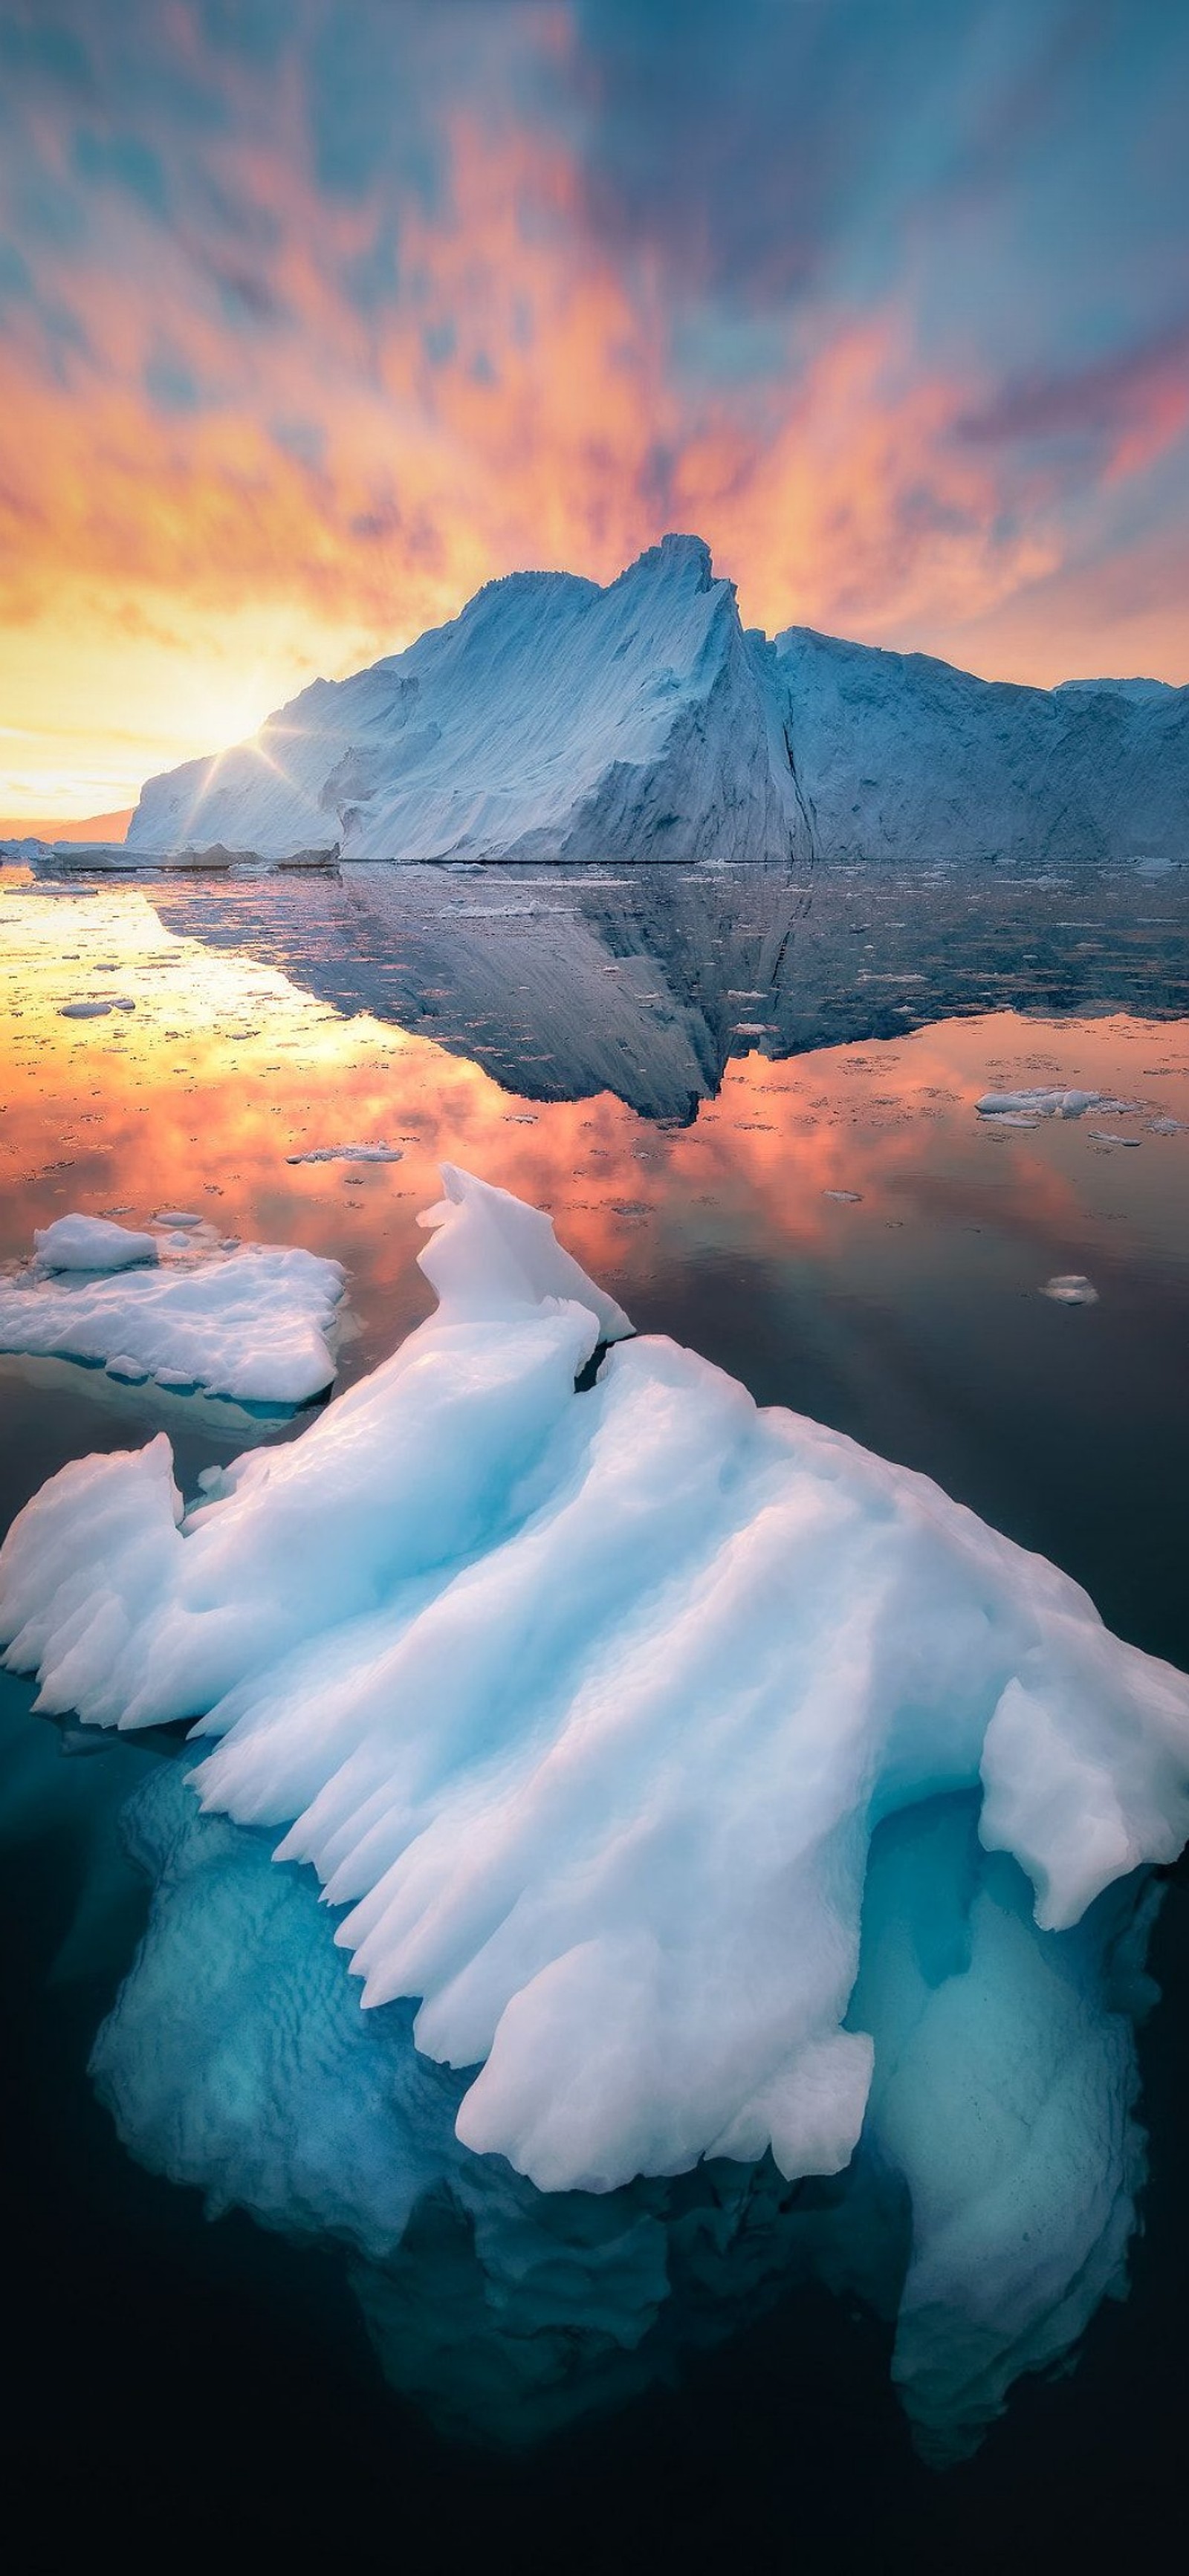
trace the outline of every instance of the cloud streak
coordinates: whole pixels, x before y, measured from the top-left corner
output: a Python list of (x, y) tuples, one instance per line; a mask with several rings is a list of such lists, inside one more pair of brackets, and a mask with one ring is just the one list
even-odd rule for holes
[[(451, 614), (482, 579), (522, 563), (566, 564), (604, 578), (673, 523), (704, 533), (756, 623), (805, 621), (1040, 678), (1059, 677), (1076, 596), (1091, 661), (1137, 653), (1171, 677), (1189, 678), (1185, 631), (1148, 573), (1189, 483), (1189, 290), (1184, 160), (1169, 103), (1189, 63), (1186, 22), (1147, 0), (804, 1), (596, 0), (349, 0), (41, 0), (0, 9), (0, 687), (17, 727), (65, 719), (106, 802), (123, 801), (154, 741), (179, 758), (247, 726), (318, 668), (339, 672)], [(1133, 560), (1143, 613), (1120, 610)], [(44, 766), (27, 795), (46, 809)], [(10, 762), (6, 802), (25, 793)]]

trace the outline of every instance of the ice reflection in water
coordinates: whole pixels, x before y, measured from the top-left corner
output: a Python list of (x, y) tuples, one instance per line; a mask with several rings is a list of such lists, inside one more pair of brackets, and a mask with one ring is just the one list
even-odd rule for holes
[[(1155, 1651), (1189, 1662), (1179, 1579), (1189, 1068), (1185, 1013), (1186, 906), (1178, 882), (840, 881), (592, 885), (427, 872), (405, 882), (360, 871), (353, 882), (155, 890), (104, 888), (89, 900), (0, 890), (9, 1003), (3, 1152), (5, 1248), (12, 1257), (63, 1208), (124, 1209), (134, 1224), (164, 1205), (213, 1206), (228, 1231), (307, 1244), (348, 1261), (360, 1332), (344, 1371), (372, 1364), (424, 1309), (412, 1220), (443, 1152), (553, 1208), (562, 1236), (636, 1315), (719, 1358), (766, 1400), (790, 1401), (931, 1472), (1015, 1536), (1043, 1548), (1090, 1586), (1111, 1623)], [(806, 2210), (783, 2211), (763, 2180), (744, 2194), (708, 2228), (718, 2177), (659, 2190), (628, 2305), (659, 2262), (671, 2287), (635, 2344), (588, 2312), (586, 2384), (611, 2394), (777, 2292)], [(392, 2376), (456, 2415), (481, 2416), (509, 2392), (474, 2257), (444, 2205), (364, 2294)], [(1094, 1141), (1087, 1121), (993, 1134), (974, 1112), (980, 1094), (1052, 1083), (1138, 1100), (1139, 1153)], [(903, 2203), (893, 2190), (880, 2215), (878, 2260), (858, 2289), (889, 2312), (906, 2256)], [(290, 1165), (285, 1158), (348, 1137), (401, 1143), (399, 1166)], [(532, 2318), (540, 2248), (496, 2294), (506, 2318)], [(1099, 1303), (1068, 1314), (1038, 1293), (1054, 1275), (1092, 1279)], [(61, 1010), (95, 994), (114, 965), (128, 1010), (72, 1021)], [(194, 1425), (194, 1461), (241, 1446), (246, 1428)], [(98, 1442), (90, 1387), (69, 1389), (75, 1450)], [(148, 1425), (107, 1392), (110, 1436), (137, 1439)], [(476, 2391), (457, 2377), (455, 2319), (464, 2319)], [(38, 1478), (33, 1453), (10, 1460), (15, 1497)], [(590, 2302), (590, 2250), (561, 2269)], [(843, 2192), (869, 2188), (865, 2163)]]

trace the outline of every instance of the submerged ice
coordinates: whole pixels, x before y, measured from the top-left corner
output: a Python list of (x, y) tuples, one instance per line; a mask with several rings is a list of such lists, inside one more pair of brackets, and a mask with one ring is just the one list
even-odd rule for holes
[[(390, 2375), (498, 2430), (519, 2386), (533, 2422), (654, 2372), (671, 2341), (697, 2340), (811, 2272), (898, 2316), (893, 2368), (922, 2439), (939, 2457), (968, 2445), (1018, 2372), (1059, 2358), (1121, 2275), (1141, 2170), (1131, 2018), (1141, 1996), (1143, 1862), (1171, 1860), (1189, 1827), (1189, 1682), (1106, 1633), (1084, 1593), (918, 1477), (801, 1417), (758, 1409), (732, 1379), (660, 1336), (628, 1340), (628, 1320), (557, 1245), (545, 1217), (451, 1169), (423, 1259), (439, 1311), (286, 1449), (243, 1456), (187, 1513), (166, 1443), (69, 1465), (25, 1509), (0, 1554), (0, 1625), (11, 1666), (39, 1671), (42, 1707), (125, 1729), (194, 1717), (206, 1746), (192, 1781), (156, 1785), (135, 1829), (158, 1890), (144, 1951), (100, 2043), (96, 2071), (125, 2137), (146, 2160), (280, 2225), (338, 2233), (357, 2249), (360, 2295)], [(311, 1862), (338, 1917), (336, 1958), (312, 1884), (284, 1862)], [(459, 2335), (442, 2321), (446, 2239)]]
[(873, 2042), (875, 2071), (862, 2140), (845, 2174), (790, 2189), (773, 2164), (711, 2158), (676, 2180), (639, 2180), (611, 2194), (537, 2191), (502, 2158), (468, 2153), (454, 2126), (466, 2082), (416, 2049), (409, 2004), (363, 2013), (306, 1871), (273, 1864), (270, 1839), (201, 1809), (174, 1763), (147, 1782), (127, 1814), (128, 1844), (155, 1887), (148, 1935), (95, 2046), (91, 2073), (127, 2147), (152, 2168), (204, 2191), (212, 2215), (233, 2204), (298, 2237), (338, 2238), (385, 2375), (451, 2427), (522, 2445), (594, 2406), (621, 2403), (812, 2279), (861, 2301), (890, 2331), (892, 2373), (919, 2447), (939, 2463), (970, 2451), (1020, 2372), (1060, 2360), (1108, 2293), (1120, 2293), (1143, 2161), (1131, 2016), (1147, 2001), (1141, 1959), (1152, 1899), (1112, 1890), (1069, 1932), (1039, 1933), (1019, 1867), (980, 1848), (975, 1797), (939, 1799), (891, 1818), (874, 1834), (853, 2011)]

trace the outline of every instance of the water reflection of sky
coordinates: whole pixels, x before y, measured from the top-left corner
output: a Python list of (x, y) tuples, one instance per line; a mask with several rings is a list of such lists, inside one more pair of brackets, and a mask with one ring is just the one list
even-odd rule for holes
[[(1001, 1010), (778, 1059), (781, 1023), (805, 1001), (766, 1006), (774, 1034), (755, 1040), (727, 1027), (747, 965), (763, 992), (758, 951), (739, 958), (739, 929), (776, 900), (770, 879), (735, 906), (715, 994), (722, 1084), (684, 1123), (642, 1115), (605, 1089), (585, 1098), (542, 1098), (533, 958), (497, 947), (482, 1041), (500, 1054), (502, 1081), (462, 1051), (482, 920), (557, 905), (439, 877), (436, 904), (462, 920), (458, 944), (428, 962), (406, 1015), (445, 1005), (448, 1045), (357, 1007), (348, 1017), (262, 956), (212, 942), (261, 932), (225, 895), (187, 893), (175, 906), (208, 933), (178, 932), (136, 887), (52, 894), (7, 878), (1, 896), (5, 1109), (0, 1126), (2, 1255), (23, 1257), (35, 1227), (68, 1208), (122, 1212), (135, 1224), (162, 1207), (193, 1206), (236, 1235), (302, 1243), (346, 1261), (360, 1334), (343, 1351), (344, 1376), (373, 1364), (427, 1307), (415, 1215), (437, 1195), (437, 1163), (450, 1158), (550, 1209), (566, 1242), (648, 1328), (672, 1331), (735, 1371), (761, 1399), (788, 1401), (934, 1473), (991, 1517), (1093, 1582), (1119, 1617), (1126, 1546), (1085, 1499), (1088, 1424), (1108, 1425), (1149, 1546), (1168, 1558), (1166, 1458), (1184, 1372), (1180, 1315), (1189, 1253), (1188, 1133), (1189, 1055), (1182, 1024), (1120, 1016), (1026, 1017)], [(1132, 1111), (1009, 1129), (976, 1114), (987, 1088), (1080, 1084), (1140, 1104)], [(306, 981), (343, 980), (342, 932), (311, 941), (307, 891), (294, 890), (287, 930)], [(395, 1165), (292, 1164), (313, 1146), (380, 1137), (403, 1150)], [(639, 991), (680, 1009), (681, 952), (644, 973), (640, 954), (615, 961)], [(1148, 935), (1149, 988), (1168, 1009), (1167, 944), (1176, 909), (1163, 888)], [(1101, 1296), (1095, 1309), (1060, 1311), (1037, 1293), (1049, 1276), (1084, 1272)], [(911, 989), (906, 899), (881, 888), (882, 915), (900, 930), (897, 991)], [(548, 1078), (555, 1091), (586, 1078), (554, 1030)], [(62, 1006), (99, 997), (136, 1006), (76, 1020)], [(685, 970), (708, 1020), (705, 965), (691, 967), (687, 879)], [(973, 918), (966, 947), (985, 976), (988, 927)], [(1091, 930), (1080, 923), (1067, 945), (1080, 978)], [(1141, 976), (1145, 933), (1132, 927), (1128, 976)], [(936, 955), (937, 903), (916, 944)], [(722, 896), (706, 895), (720, 945)], [(521, 1053), (525, 1094), (506, 1088)], [(453, 971), (454, 990), (424, 978)], [(544, 982), (556, 995), (566, 960)]]
[[(1189, 1252), (1189, 1045), (1167, 960), (1178, 908), (1162, 888), (1149, 925), (1097, 903), (1037, 966), (1009, 945), (1010, 888), (946, 927), (889, 884), (862, 906), (881, 962), (843, 974), (824, 934), (789, 986), (777, 887), (762, 885), (697, 947), (694, 896), (666, 950), (588, 917), (537, 956), (501, 929), (474, 920), (493, 892), (453, 880), (434, 899), (446, 922), (407, 950), (400, 989), (362, 990), (384, 943), (352, 957), (333, 889), (295, 889), (288, 915), (254, 889), (43, 892), (10, 873), (0, 883), (4, 1111), (0, 1117), (0, 1259), (23, 1259), (35, 1227), (73, 1206), (142, 1221), (166, 1206), (211, 1212), (228, 1233), (305, 1244), (345, 1260), (359, 1331), (342, 1352), (345, 1378), (381, 1358), (428, 1307), (415, 1215), (437, 1195), (437, 1162), (452, 1158), (552, 1209), (562, 1238), (643, 1325), (692, 1343), (768, 1399), (791, 1403), (916, 1466), (1085, 1581), (1111, 1624), (1151, 1650), (1189, 1664), (1182, 1485), (1189, 1400), (1182, 1321)], [(1168, 1992), (1144, 2060), (1153, 2176), (1127, 2310), (1103, 2309), (1090, 2331), (1074, 2404), (1031, 2383), (1018, 2390), (1005, 2431), (925, 2509), (891, 2420), (884, 2359), (830, 2302), (813, 2311), (811, 2345), (757, 2331), (660, 2423), (662, 2448), (718, 2539), (740, 2529), (737, 2475), (755, 2474), (757, 2547), (770, 2537), (790, 2439), (787, 2415), (764, 2431), (764, 2403), (795, 2410), (813, 2564), (872, 2563), (885, 2508), (902, 2518), (890, 2565), (956, 2564), (982, 2521), (999, 2549), (1022, 2496), (1039, 2511), (1038, 2443), (1064, 2477), (1122, 2421), (1121, 2452), (1098, 2508), (1154, 2467), (1152, 2395), (1173, 2328), (1184, 2110), (1173, 2042), (1185, 1981), (1184, 1891), (1170, 1890), (1153, 1963)], [(83, 1823), (68, 1820), (39, 1741), (14, 1733), (4, 1808), (5, 1872), (14, 1923), (40, 1870), (79, 1882), (29, 1946), (39, 1975), (91, 1977), (57, 2026), (74, 2071), (47, 2074), (43, 2027), (28, 2051), (51, 2120), (78, 2119), (101, 2215), (97, 2243), (69, 2157), (59, 2180), (78, 2200), (72, 2261), (102, 2269), (128, 2240), (145, 2256), (155, 2185), (127, 2181), (81, 2077), (88, 2041), (132, 1944), (139, 1899), (109, 1829), (134, 1752), (77, 1768), (112, 1780), (73, 1802), (104, 1827), (85, 1872)], [(8, 1509), (67, 1455), (141, 1439), (162, 1420), (177, 1441), (180, 1479), (243, 1444), (246, 1426), (57, 1364), (0, 1363), (0, 1438)], [(656, 2508), (660, 2490), (640, 2462), (659, 2425), (655, 2412), (611, 2442), (601, 2431), (523, 2484), (476, 2469), (472, 2519), (452, 2502), (454, 2464), (418, 2430), (461, 2561), (480, 2514), (515, 2529), (574, 2474), (592, 2522)], [(576, 956), (592, 938), (633, 989), (622, 1091), (594, 1087)], [(984, 1091), (1053, 1084), (1095, 1088), (1135, 1107), (1012, 1129), (978, 1117)], [(240, 2233), (223, 2259), (236, 2290), (259, 2281), (254, 2367), (273, 2369), (295, 2283)], [(842, 2555), (829, 2556), (838, 2469), (857, 2422), (887, 2454), (866, 2506), (850, 2499)], [(370, 2405), (342, 2374), (345, 2327), (319, 2316), (301, 2351), (320, 2404)], [(395, 1165), (291, 1163), (317, 1145), (382, 1138), (403, 1150)], [(174, 2194), (168, 2296), (212, 2259), (183, 2250), (198, 2210)], [(1038, 1292), (1057, 1272), (1087, 1273), (1100, 1302), (1063, 1310)], [(702, 1097), (671, 1114), (691, 1051), (702, 1067)], [(657, 1094), (647, 1115), (647, 1013), (656, 1013)], [(79, 1020), (63, 1008), (104, 997), (136, 1006)], [(5, 1683), (5, 1699), (26, 1729), (27, 1692)], [(830, 1042), (798, 1053), (815, 1011)], [(864, 981), (887, 973), (891, 998), (873, 1007)], [(132, 2293), (152, 2322), (147, 2276)]]

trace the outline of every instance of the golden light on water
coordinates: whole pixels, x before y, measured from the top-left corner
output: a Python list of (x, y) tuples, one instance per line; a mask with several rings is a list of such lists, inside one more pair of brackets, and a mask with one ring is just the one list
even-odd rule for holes
[[(553, 1211), (560, 1233), (586, 1267), (664, 1328), (665, 1278), (716, 1260), (736, 1257), (822, 1264), (842, 1297), (869, 1297), (936, 1257), (936, 1225), (945, 1224), (959, 1275), (963, 1241), (989, 1224), (1023, 1248), (1030, 1285), (1119, 1248), (1174, 1256), (1178, 1201), (1169, 1177), (1189, 1138), (1142, 1133), (1145, 1152), (1097, 1145), (1091, 1121), (998, 1132), (974, 1110), (983, 1089), (1049, 1081), (1125, 1090), (1189, 1121), (1189, 1063), (1170, 1051), (1167, 1031), (1124, 1019), (1027, 1025), (1008, 1014), (937, 1026), (894, 1041), (828, 1048), (778, 1064), (751, 1053), (729, 1064), (720, 1092), (684, 1130), (654, 1126), (611, 1096), (547, 1103), (518, 1099), (475, 1062), (361, 1012), (347, 1019), (268, 964), (169, 931), (144, 893), (126, 884), (87, 894), (43, 891), (9, 878), (0, 892), (0, 1198), (5, 1259), (26, 1257), (34, 1229), (72, 1207), (141, 1222), (161, 1208), (193, 1208), (243, 1238), (303, 1243), (346, 1261), (365, 1331), (345, 1361), (351, 1372), (383, 1355), (426, 1307), (415, 1215), (439, 1195), (438, 1161), (453, 1160)], [(397, 1164), (292, 1163), (312, 1147), (363, 1140), (400, 1146)], [(77, 1002), (111, 1004), (102, 1017), (62, 1017)]]

